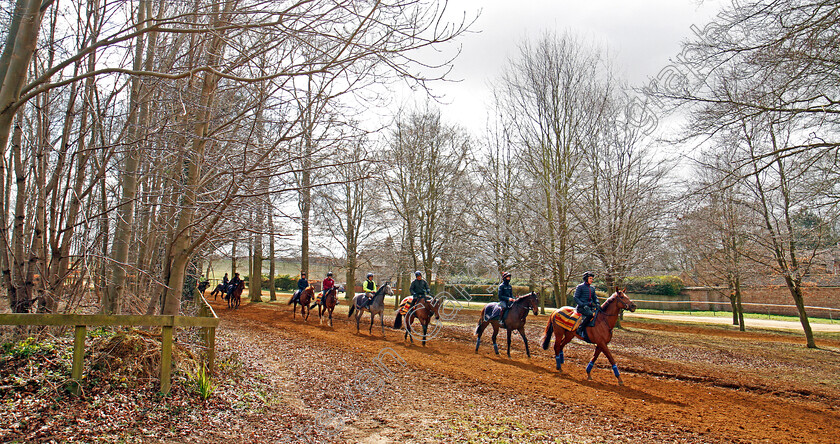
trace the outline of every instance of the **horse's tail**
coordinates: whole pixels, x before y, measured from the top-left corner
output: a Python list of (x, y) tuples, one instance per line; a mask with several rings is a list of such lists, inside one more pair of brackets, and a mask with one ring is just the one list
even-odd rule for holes
[(393, 328), (396, 329), (400, 329), (402, 326), (402, 315), (399, 310), (398, 310), (396, 314), (396, 318), (395, 319)]
[(473, 334), (474, 336), (478, 336), (480, 327), (484, 318), (486, 307), (486, 305), (481, 311), (480, 316)]
[(315, 308), (318, 304), (317, 303), (313, 303), (309, 308), (311, 310)]
[(353, 313), (355, 309), (355, 302), (352, 302), (348, 311), (348, 317), (352, 316)]
[(291, 305), (293, 303), (294, 299), (294, 295), (292, 295), (292, 296), (287, 303), (287, 305)]
[(544, 335), (541, 341), (542, 348), (547, 351), (553, 334), (553, 316), (550, 316), (547, 325), (545, 329)]

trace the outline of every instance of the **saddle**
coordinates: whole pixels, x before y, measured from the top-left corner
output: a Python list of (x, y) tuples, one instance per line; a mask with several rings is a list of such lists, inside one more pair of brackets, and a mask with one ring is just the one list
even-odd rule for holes
[(555, 328), (556, 327), (564, 330), (571, 331), (578, 329), (582, 321), (582, 316), (574, 307), (568, 306), (564, 306), (555, 311), (553, 318)]
[(500, 319), (502, 310), (500, 304), (496, 302), (492, 302), (487, 304), (484, 312), (484, 321), (487, 322), (495, 319), (496, 320)]

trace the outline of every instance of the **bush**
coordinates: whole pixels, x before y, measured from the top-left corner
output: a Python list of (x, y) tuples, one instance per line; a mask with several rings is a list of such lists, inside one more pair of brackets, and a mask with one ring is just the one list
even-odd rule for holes
[(275, 287), (281, 290), (292, 290), (297, 288), (297, 283), (298, 279), (289, 275), (280, 275), (275, 278)]
[(625, 281), (626, 287), (626, 292), (631, 293), (674, 296), (679, 295), (684, 288), (684, 283), (678, 276), (648, 276), (646, 277), (639, 277), (629, 278)]

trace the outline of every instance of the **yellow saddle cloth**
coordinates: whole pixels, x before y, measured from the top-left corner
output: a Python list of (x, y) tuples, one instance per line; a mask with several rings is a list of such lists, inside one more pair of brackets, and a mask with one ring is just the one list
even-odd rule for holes
[(564, 306), (554, 312), (552, 317), (555, 327), (561, 328), (565, 330), (573, 331), (578, 328), (582, 321), (582, 317), (580, 313), (578, 313), (574, 307)]
[(409, 310), (410, 304), (412, 298), (410, 297), (405, 297), (400, 303), (400, 311), (399, 311), (401, 315), (405, 315)]

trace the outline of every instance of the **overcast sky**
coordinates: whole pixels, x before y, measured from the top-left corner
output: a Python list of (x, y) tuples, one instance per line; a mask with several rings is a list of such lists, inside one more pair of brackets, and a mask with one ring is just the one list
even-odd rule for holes
[(465, 35), (459, 40), (462, 45), (462, 53), (455, 63), (451, 78), (462, 80), (458, 83), (434, 84), (435, 94), (443, 96), (442, 113), (449, 122), (461, 124), (477, 135), (483, 132), (491, 96), (488, 83), (498, 77), (508, 58), (516, 54), (520, 42), (526, 37), (535, 38), (548, 29), (560, 33), (568, 31), (599, 46), (609, 52), (616, 71), (635, 86), (643, 85), (649, 77), (654, 77), (680, 50), (680, 43), (692, 35), (691, 24), (701, 28), (718, 12), (726, 0), (596, 0), (580, 1), (558, 0), (522, 0), (518, 1), (484, 0), (449, 0), (450, 17), (455, 17), (464, 12), (473, 16), (480, 10), (480, 15), (474, 27), (476, 33)]

